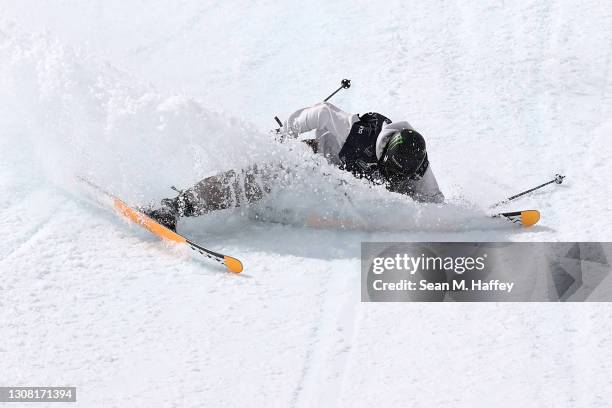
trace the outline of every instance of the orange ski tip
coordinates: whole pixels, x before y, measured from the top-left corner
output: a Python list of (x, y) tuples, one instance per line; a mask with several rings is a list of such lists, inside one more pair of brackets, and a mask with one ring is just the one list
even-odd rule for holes
[(243, 271), (243, 267), (242, 263), (238, 259), (228, 256), (224, 256), (224, 260), (225, 264), (229, 271), (233, 272), (234, 273), (239, 273)]
[(531, 226), (536, 224), (540, 219), (540, 215), (539, 211), (535, 210), (524, 210), (526, 211), (521, 211), (521, 216), (522, 224), (525, 226)]

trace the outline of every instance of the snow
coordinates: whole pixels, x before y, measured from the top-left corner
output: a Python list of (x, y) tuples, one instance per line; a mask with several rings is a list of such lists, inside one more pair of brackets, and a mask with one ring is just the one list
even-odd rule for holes
[[(360, 242), (405, 240), (594, 241), (611, 239), (610, 198), (612, 111), (612, 14), (609, 2), (496, 2), (492, 3), (404, 2), (307, 2), (89, 1), (0, 1), (0, 225), (4, 238), (0, 243), (0, 384), (5, 385), (75, 385), (79, 406), (512, 406), (607, 406), (612, 395), (611, 315), (608, 304), (367, 304), (359, 302), (359, 250)], [(341, 78), (351, 78), (352, 87), (337, 94), (332, 101), (350, 112), (380, 111), (395, 120), (407, 120), (426, 137), (432, 165), (450, 206), (417, 205), (378, 188), (372, 189), (309, 157), (302, 145), (275, 146), (267, 132), (276, 126), (273, 117), (321, 100), (337, 87)], [(247, 269), (240, 275), (229, 274), (126, 223), (85, 195), (72, 176), (82, 173), (132, 203), (143, 204), (171, 195), (170, 185), (182, 188), (216, 172), (265, 160), (297, 163), (290, 184), (258, 206), (182, 221), (178, 228), (204, 245), (239, 257)], [(505, 208), (538, 208), (543, 212), (540, 225), (530, 229), (498, 228), (476, 220), (490, 203), (552, 178), (556, 172), (568, 175), (563, 185), (550, 187)], [(340, 230), (307, 228), (303, 221), (312, 210), (319, 216), (342, 216), (356, 226)], [(292, 209), (290, 226), (254, 220), (253, 212), (274, 218), (288, 208)]]

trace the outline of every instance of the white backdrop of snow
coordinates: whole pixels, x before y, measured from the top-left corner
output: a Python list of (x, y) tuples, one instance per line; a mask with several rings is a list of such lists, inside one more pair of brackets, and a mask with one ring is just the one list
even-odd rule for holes
[[(57, 1), (42, 3), (0, 1), (0, 226), (5, 237), (0, 243), (1, 296), (0, 377), (2, 384), (72, 384), (78, 386), (81, 406), (329, 406), (520, 405), (524, 406), (605, 405), (610, 397), (610, 308), (604, 304), (559, 305), (549, 304), (359, 304), (359, 245), (361, 241), (426, 240), (609, 240), (612, 116), (612, 8), (610, 2), (426, 3), (387, 2), (384, 7), (368, 2), (183, 2)], [(323, 99), (344, 76), (353, 79), (353, 88), (334, 97), (335, 103), (351, 112), (379, 111), (396, 120), (408, 119), (427, 138), (433, 169), (452, 206), (420, 206), (378, 188), (371, 189), (319, 161), (314, 165), (301, 145), (277, 146), (266, 133), (276, 125), (271, 118)], [(297, 171), (288, 186), (259, 205), (258, 212), (289, 208), (358, 220), (357, 230), (316, 230), (303, 227), (301, 218), (288, 226), (253, 221), (252, 209), (240, 209), (182, 222), (180, 228), (201, 243), (243, 258), (247, 269), (242, 276), (232, 276), (168, 247), (87, 200), (73, 181), (73, 174), (84, 174), (136, 204), (147, 203), (172, 194), (169, 185), (184, 187), (218, 171), (271, 160), (295, 163)], [(488, 229), (471, 221), (483, 213), (486, 204), (551, 177), (557, 171), (568, 175), (567, 182), (522, 200), (509, 208), (541, 208), (542, 225), (531, 229)]]

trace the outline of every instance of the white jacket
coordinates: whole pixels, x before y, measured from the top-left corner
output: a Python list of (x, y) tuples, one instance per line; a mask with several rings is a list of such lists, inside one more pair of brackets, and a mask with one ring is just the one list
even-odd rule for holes
[[(359, 115), (346, 112), (328, 102), (323, 102), (310, 107), (301, 109), (290, 115), (283, 129), (284, 134), (294, 137), (310, 131), (315, 130), (315, 135), (318, 145), (318, 153), (323, 155), (330, 162), (337, 165), (341, 164), (339, 153), (347, 138), (354, 123), (359, 120)], [(439, 188), (431, 167), (431, 163), (421, 179), (417, 180), (407, 180), (410, 188), (414, 193), (412, 197), (420, 201), (442, 202), (444, 197)], [(404, 129), (413, 129), (411, 125), (405, 121), (384, 124), (376, 142), (376, 156), (380, 160), (384, 148), (393, 134)]]

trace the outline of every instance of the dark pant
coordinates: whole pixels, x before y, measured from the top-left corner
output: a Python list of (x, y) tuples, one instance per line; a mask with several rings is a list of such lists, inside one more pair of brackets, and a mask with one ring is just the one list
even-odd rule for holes
[(271, 191), (272, 184), (284, 170), (282, 166), (266, 165), (253, 166), (242, 170), (230, 170), (202, 180), (187, 190), (183, 190), (175, 200), (180, 216), (199, 216), (212, 211), (237, 207), (260, 200)]

